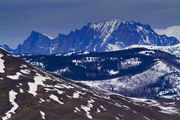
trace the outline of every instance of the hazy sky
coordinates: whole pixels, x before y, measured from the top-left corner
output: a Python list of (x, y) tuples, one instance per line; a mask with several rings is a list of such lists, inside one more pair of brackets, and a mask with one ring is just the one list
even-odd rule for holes
[(34, 30), (42, 32), (48, 35), (53, 37), (58, 35), (58, 33), (68, 33), (69, 31), (80, 27), (88, 22), (92, 22), (99, 21), (112, 18), (116, 18), (125, 20), (136, 21), (150, 24), (154, 28), (164, 28), (175, 25), (178, 26), (180, 25), (180, 0), (0, 0), (0, 44), (6, 43), (12, 47), (16, 47), (16, 45), (24, 41), (31, 31)]

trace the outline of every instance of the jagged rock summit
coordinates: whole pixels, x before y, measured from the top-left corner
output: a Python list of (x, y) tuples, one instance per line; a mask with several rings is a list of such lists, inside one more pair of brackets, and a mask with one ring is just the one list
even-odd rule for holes
[(30, 35), (24, 42), (24, 43), (19, 45), (14, 53), (19, 54), (29, 53), (32, 54), (42, 54), (46, 55), (53, 54), (60, 54), (71, 51), (89, 51), (97, 52), (114, 51), (119, 50), (125, 47), (136, 44), (141, 45), (167, 46), (178, 44), (179, 42), (176, 38), (172, 37), (168, 37), (164, 35), (159, 35), (156, 33), (154, 31), (150, 26), (150, 25), (143, 24), (136, 22), (130, 21), (132, 22), (117, 20), (119, 19), (110, 19), (112, 20), (103, 21), (95, 23), (89, 23), (81, 28), (70, 32), (68, 35), (60, 34), (56, 38), (52, 39), (49, 38), (45, 35), (38, 32), (33, 31)]

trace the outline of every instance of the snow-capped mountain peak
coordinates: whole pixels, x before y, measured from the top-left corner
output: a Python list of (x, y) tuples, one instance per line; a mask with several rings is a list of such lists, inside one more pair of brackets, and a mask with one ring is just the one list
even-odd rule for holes
[(108, 20), (104, 22), (100, 22), (96, 23), (90, 25), (90, 28), (94, 29), (96, 32), (100, 33), (100, 38), (101, 38), (103, 42), (102, 42), (101, 46), (105, 43), (110, 36), (119, 26), (122, 22), (121, 20), (115, 19), (111, 19), (113, 20)]
[(38, 39), (39, 36), (39, 38), (42, 37), (47, 37), (47, 35), (43, 33), (41, 33), (37, 31), (33, 30), (28, 37), (29, 38), (34, 39)]
[(11, 53), (15, 52), (14, 51), (14, 49), (10, 48), (8, 45), (4, 44), (1, 45), (0, 43), (0, 48), (4, 49)]
[(36, 31), (32, 31), (25, 41), (24, 40), (23, 44), (19, 44), (15, 52), (15, 54), (21, 53), (25, 53), (38, 54), (46, 52), (46, 53), (50, 54), (49, 47), (50, 47), (51, 39), (47, 37), (47, 36), (42, 33)]
[(92, 51), (97, 52), (114, 51), (119, 50), (125, 47), (136, 44), (141, 45), (167, 46), (178, 44), (179, 42), (176, 38), (172, 37), (168, 37), (164, 35), (160, 35), (156, 34), (150, 26), (150, 25), (138, 23), (139, 22), (129, 21), (124, 21), (116, 19), (110, 19), (112, 20), (103, 21), (95, 23), (90, 23), (84, 26), (80, 29), (73, 31), (66, 35), (64, 34), (59, 34), (59, 36), (52, 40), (45, 35), (35, 31), (33, 31), (29, 37), (25, 40), (23, 44), (16, 49), (16, 54), (23, 53), (44, 54), (62, 54), (66, 52), (73, 51), (87, 51), (91, 52)]

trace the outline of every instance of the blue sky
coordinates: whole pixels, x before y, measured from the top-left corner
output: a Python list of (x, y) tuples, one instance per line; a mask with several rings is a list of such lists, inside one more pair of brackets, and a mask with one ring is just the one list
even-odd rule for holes
[(180, 0), (1, 0), (0, 3), (0, 44), (6, 43), (12, 47), (16, 47), (20, 43), (25, 40), (29, 33), (33, 30), (39, 31), (53, 37), (58, 35), (60, 33), (67, 33), (76, 28), (80, 28), (81, 27), (88, 22), (95, 22), (108, 19), (115, 18), (131, 21), (135, 21), (144, 23), (149, 24), (154, 28), (164, 28), (172, 26), (180, 26)]

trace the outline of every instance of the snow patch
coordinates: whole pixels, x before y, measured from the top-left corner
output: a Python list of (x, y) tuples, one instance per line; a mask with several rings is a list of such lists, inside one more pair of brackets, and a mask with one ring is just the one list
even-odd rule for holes
[(47, 119), (45, 117), (45, 113), (42, 111), (40, 111), (40, 112), (42, 119), (46, 120), (44, 119)]
[(20, 93), (24, 93), (23, 89), (19, 88), (21, 89), (19, 89)]
[(26, 69), (21, 69), (20, 72), (24, 74), (28, 74), (26, 75), (30, 74), (30, 70)]
[(119, 73), (119, 71), (111, 70), (109, 71), (108, 71), (110, 75), (115, 75)]
[(60, 104), (65, 104), (63, 102), (59, 101), (58, 97), (52, 94), (49, 96), (52, 100), (53, 100), (59, 103)]
[(90, 111), (93, 106), (92, 102), (93, 103), (96, 102), (92, 99), (91, 99), (89, 100), (88, 101), (88, 105), (87, 106), (81, 105), (81, 109), (82, 109), (86, 112), (86, 116), (90, 119), (93, 119), (91, 115), (90, 116)]
[(80, 97), (80, 93), (82, 92), (77, 91), (75, 93), (74, 91), (73, 98), (79, 98)]
[(29, 88), (28, 92), (34, 96), (38, 95), (37, 94), (37, 91), (38, 85), (44, 86), (46, 85), (42, 82), (46, 81), (47, 78), (37, 73), (36, 74), (34, 78), (34, 82), (29, 82), (28, 84)]
[(110, 44), (110, 42), (107, 46), (106, 52), (107, 51), (117, 51), (122, 49), (122, 45), (116, 44)]
[(5, 71), (4, 72), (5, 67), (4, 64), (4, 60), (2, 59), (3, 55), (1, 53), (0, 56), (0, 73), (4, 73)]
[(13, 80), (18, 80), (19, 78), (22, 74), (19, 72), (17, 72), (16, 75), (8, 75), (7, 78), (9, 78)]
[(11, 118), (12, 114), (15, 114), (15, 112), (18, 108), (18, 104), (15, 102), (16, 96), (18, 93), (12, 90), (9, 92), (9, 100), (10, 102), (13, 106), (7, 113), (6, 112), (4, 117), (2, 117), (2, 120), (7, 120)]

